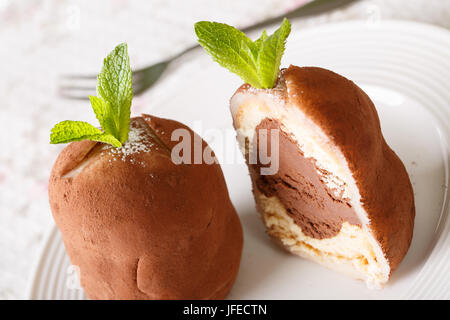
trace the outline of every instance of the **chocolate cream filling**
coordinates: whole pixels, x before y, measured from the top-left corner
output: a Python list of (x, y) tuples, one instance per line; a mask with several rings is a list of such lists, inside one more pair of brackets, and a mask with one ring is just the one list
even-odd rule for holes
[(249, 165), (257, 188), (267, 197), (277, 196), (287, 210), (288, 214), (307, 236), (318, 239), (329, 238), (336, 236), (340, 230), (344, 221), (361, 227), (361, 223), (348, 200), (336, 195), (336, 191), (329, 188), (323, 181), (323, 177), (331, 174), (316, 167), (315, 159), (305, 158), (297, 143), (286, 133), (282, 129), (279, 121), (266, 118), (255, 129), (255, 137), (259, 150), (259, 129), (267, 129), (267, 141), (266, 146), (261, 145), (261, 148), (266, 149), (270, 158), (271, 142), (271, 130), (279, 129), (279, 171), (272, 175), (260, 175), (260, 168), (271, 164), (262, 165), (258, 155), (256, 164)]

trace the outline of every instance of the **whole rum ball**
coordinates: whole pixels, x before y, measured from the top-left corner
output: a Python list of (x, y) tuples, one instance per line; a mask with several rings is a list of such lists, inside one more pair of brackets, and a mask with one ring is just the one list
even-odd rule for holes
[(171, 151), (178, 142), (171, 140), (172, 131), (181, 128), (192, 135), (191, 146), (194, 151), (194, 141), (200, 141), (203, 151), (210, 151), (209, 146), (187, 126), (175, 121), (146, 115), (132, 119), (128, 142), (119, 148), (87, 140), (69, 144), (61, 153), (54, 164), (49, 183), (49, 197), (53, 216), (62, 236), (68, 254), (73, 265), (79, 267), (81, 284), (88, 298), (93, 299), (222, 299), (228, 294), (235, 280), (240, 264), (243, 240), (241, 224), (231, 201), (220, 165), (216, 162), (212, 163), (191, 164), (187, 163), (177, 164), (172, 161)]

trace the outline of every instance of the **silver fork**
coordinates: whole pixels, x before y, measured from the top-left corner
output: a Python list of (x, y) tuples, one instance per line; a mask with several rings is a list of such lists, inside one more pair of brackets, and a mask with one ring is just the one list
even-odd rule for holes
[[(272, 25), (273, 24), (281, 22), (284, 17), (290, 19), (294, 18), (310, 16), (322, 13), (336, 8), (342, 6), (347, 5), (358, 0), (314, 0), (299, 7), (286, 14), (269, 19), (241, 29), (244, 33)], [(139, 95), (151, 87), (156, 83), (170, 63), (186, 53), (200, 47), (196, 44), (187, 48), (175, 55), (167, 59), (143, 68), (139, 69), (133, 71), (133, 91), (134, 95)], [(61, 75), (58, 90), (59, 95), (68, 99), (76, 99), (87, 100), (89, 95), (95, 95), (96, 85), (96, 75)]]

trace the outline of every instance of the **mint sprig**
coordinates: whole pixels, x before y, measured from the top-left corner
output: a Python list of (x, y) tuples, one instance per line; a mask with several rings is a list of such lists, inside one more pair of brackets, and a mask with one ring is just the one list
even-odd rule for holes
[(247, 83), (256, 88), (271, 88), (275, 85), (278, 75), (282, 56), (284, 52), (286, 40), (291, 30), (290, 22), (285, 18), (279, 28), (270, 36), (264, 31), (259, 39), (253, 41), (242, 32), (235, 28), (226, 24), (214, 22), (202, 21), (196, 23), (194, 28), (198, 38), (199, 43), (212, 58), (222, 66), (241, 77)]
[(55, 144), (62, 143), (67, 143), (73, 141), (89, 140), (102, 142), (111, 144), (115, 147), (121, 147), (121, 142), (117, 138), (110, 134), (104, 132), (90, 124), (86, 122), (80, 121), (74, 121), (66, 120), (68, 121), (63, 121), (55, 125), (52, 130), (51, 137), (51, 143)]
[(73, 141), (90, 140), (102, 142), (110, 144), (115, 147), (119, 147), (128, 140), (128, 136), (130, 123), (131, 107), (131, 103), (133, 95), (132, 88), (132, 71), (130, 65), (126, 42), (117, 46), (104, 60), (103, 66), (101, 71), (97, 77), (97, 96), (89, 96), (92, 108), (98, 120), (103, 131), (86, 122), (78, 121), (63, 121), (54, 126), (51, 131), (50, 140), (51, 144), (66, 143)]

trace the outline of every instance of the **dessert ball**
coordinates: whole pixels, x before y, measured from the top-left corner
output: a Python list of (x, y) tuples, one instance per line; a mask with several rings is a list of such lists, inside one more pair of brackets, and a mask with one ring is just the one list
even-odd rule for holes
[(79, 267), (81, 284), (88, 298), (93, 299), (221, 299), (225, 297), (234, 283), (240, 263), (243, 239), (242, 230), (239, 219), (231, 202), (221, 168), (218, 163), (208, 164), (174, 164), (170, 152), (179, 141), (171, 141), (171, 133), (177, 129), (184, 129), (191, 134), (192, 151), (194, 140), (200, 141), (204, 150), (210, 147), (190, 129), (176, 121), (145, 115), (132, 118), (128, 141), (120, 148), (87, 140), (71, 143), (61, 152), (54, 165), (49, 184), (49, 197), (53, 216), (60, 231), (68, 254), (73, 265)]
[[(387, 144), (381, 132), (379, 119), (373, 103), (365, 93), (351, 81), (333, 72), (320, 68), (291, 66), (281, 71), (276, 86), (272, 89), (255, 89), (247, 85), (241, 86), (231, 99), (231, 111), (242, 150), (246, 155), (253, 186), (253, 191), (257, 206), (269, 233), (274, 239), (291, 252), (366, 281), (369, 287), (382, 287), (406, 254), (412, 239), (415, 211), (413, 191), (408, 175), (402, 162)], [(262, 174), (262, 168), (268, 169), (268, 165), (259, 160), (259, 152), (263, 147), (268, 151), (277, 150), (277, 171), (270, 174)], [(257, 157), (249, 157), (257, 151)]]

